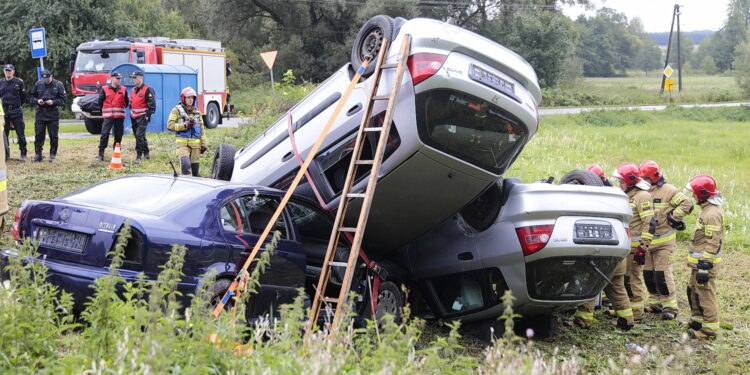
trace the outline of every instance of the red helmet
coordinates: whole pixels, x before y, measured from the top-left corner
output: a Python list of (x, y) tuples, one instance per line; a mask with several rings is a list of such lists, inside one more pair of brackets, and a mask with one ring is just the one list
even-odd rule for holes
[(692, 191), (698, 201), (702, 202), (718, 194), (717, 186), (716, 182), (712, 176), (703, 174), (705, 175), (698, 175), (692, 178), (691, 179), (687, 186), (688, 190)]
[(625, 163), (616, 168), (613, 177), (618, 179), (624, 181), (628, 188), (635, 186), (639, 182), (641, 181), (639, 167), (632, 163)]
[(654, 161), (648, 160), (641, 163), (639, 167), (640, 171), (640, 178), (649, 178), (652, 183), (656, 183), (663, 178), (659, 165)]
[[(197, 95), (195, 91), (192, 87), (185, 87), (181, 92), (180, 101), (184, 103), (186, 103), (186, 98), (191, 96), (197, 99)], [(195, 105), (195, 101), (193, 104)]]
[(601, 178), (604, 178), (604, 172), (600, 165), (594, 164), (592, 164), (586, 169), (594, 173)]

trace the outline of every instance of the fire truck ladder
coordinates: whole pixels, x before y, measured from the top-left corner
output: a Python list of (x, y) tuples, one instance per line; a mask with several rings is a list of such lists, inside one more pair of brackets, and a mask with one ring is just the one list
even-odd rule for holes
[[(397, 62), (392, 64), (384, 64), (390, 43), (387, 39), (383, 40), (372, 77), (373, 84), (357, 135), (350, 164), (342, 191), (323, 265), (313, 301), (308, 324), (308, 332), (312, 332), (316, 327), (322, 309), (328, 309), (335, 304), (335, 311), (331, 324), (331, 331), (335, 330), (346, 303), (347, 296), (351, 285), (356, 264), (377, 182), (379, 172), (392, 123), (393, 111), (402, 81), (411, 44), (411, 36), (405, 34)], [(360, 193), (352, 193), (356, 172), (359, 166), (371, 166), (368, 182), (364, 192)], [(362, 203), (356, 226), (347, 228), (344, 224), (350, 200), (361, 199)], [(377, 95), (383, 70), (396, 68), (390, 95)], [(371, 160), (361, 159), (365, 137), (372, 133), (379, 134), (376, 150)], [(345, 273), (337, 296), (328, 296), (328, 285), (335, 268), (345, 268)], [(349, 237), (353, 234), (347, 262), (336, 261), (334, 256), (337, 252), (342, 234)], [(382, 126), (373, 121), (373, 125), (369, 127), (374, 103), (380, 100), (388, 101)]]

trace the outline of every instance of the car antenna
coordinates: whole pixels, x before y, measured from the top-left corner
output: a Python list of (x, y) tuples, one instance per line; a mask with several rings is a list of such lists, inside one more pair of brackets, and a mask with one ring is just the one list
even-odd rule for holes
[[(173, 171), (173, 176), (174, 178), (178, 178), (179, 176), (179, 174), (178, 174), (171, 158), (168, 154), (168, 159), (167, 159)], [(158, 131), (156, 134), (159, 141), (159, 146), (161, 147), (162, 145), (162, 141)]]

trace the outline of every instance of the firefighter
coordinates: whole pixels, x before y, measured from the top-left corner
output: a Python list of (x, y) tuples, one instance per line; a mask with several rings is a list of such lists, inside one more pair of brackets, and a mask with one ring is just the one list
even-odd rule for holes
[(126, 107), (128, 106), (128, 96), (126, 88), (120, 84), (122, 75), (119, 71), (111, 73), (110, 85), (103, 86), (100, 92), (98, 102), (102, 110), (103, 121), (98, 154), (95, 160), (104, 161), (104, 151), (108, 144), (110, 132), (114, 133), (113, 149), (117, 143), (121, 143), (124, 130), (124, 123)]
[(30, 102), (37, 105), (35, 124), (35, 156), (32, 162), (41, 162), (43, 148), (46, 136), (45, 132), (49, 132), (50, 144), (50, 153), (49, 162), (54, 162), (58, 147), (59, 111), (58, 107), (65, 105), (66, 95), (65, 89), (62, 83), (54, 79), (48, 70), (44, 70), (41, 74), (42, 80), (36, 82), (29, 95)]
[(649, 296), (648, 304), (644, 310), (653, 313), (661, 313), (662, 320), (673, 320), (678, 314), (678, 306), (675, 285), (670, 258), (676, 247), (676, 231), (686, 229), (683, 218), (693, 211), (693, 205), (691, 200), (673, 185), (668, 183), (656, 162), (648, 160), (640, 164), (639, 168), (641, 177), (651, 185), (649, 192), (652, 196), (654, 209), (655, 232), (647, 253), (643, 274)]
[(596, 164), (592, 164), (586, 169), (594, 173), (601, 179), (604, 186), (612, 186), (612, 185), (608, 179), (606, 178), (603, 170), (602, 167)]
[(156, 109), (156, 104), (154, 90), (149, 86), (144, 84), (142, 71), (135, 70), (131, 76), (134, 79), (135, 85), (130, 92), (130, 96), (131, 121), (133, 133), (136, 139), (136, 149), (137, 155), (135, 161), (138, 164), (142, 158), (150, 159), (148, 144), (146, 137), (147, 127), (151, 117)]
[(182, 175), (188, 175), (199, 176), (199, 156), (207, 151), (207, 142), (205, 133), (205, 129), (200, 112), (196, 107), (197, 95), (194, 89), (187, 87), (181, 91), (180, 102), (172, 110), (168, 118), (168, 129), (175, 132), (176, 137), (177, 153), (180, 160)]
[[(639, 323), (642, 319), (647, 295), (644, 284), (643, 269), (646, 259), (646, 254), (655, 232), (655, 225), (653, 205), (653, 201), (648, 191), (650, 187), (648, 183), (640, 178), (640, 172), (638, 166), (632, 163), (624, 163), (617, 168), (612, 178), (616, 180), (620, 187), (628, 196), (633, 213), (629, 226), (631, 237), (631, 252), (628, 256), (627, 267), (627, 273), (625, 277), (625, 283), (633, 312), (634, 321)], [(614, 311), (610, 311), (609, 315), (615, 315)]]
[[(5, 214), (9, 211), (7, 192), (7, 175), (6, 162), (4, 158), (0, 157), (0, 237), (2, 237), (5, 224)], [(0, 126), (4, 126), (5, 120), (5, 113), (3, 107), (4, 102), (0, 97)], [(5, 151), (5, 142), (3, 138), (3, 142), (0, 142), (0, 148), (2, 148), (1, 156)], [(5, 133), (0, 133), (0, 137), (4, 137)]]
[[(4, 79), (0, 79), (0, 99), (3, 104), (5, 126), (4, 131), (5, 140), (9, 135), (11, 123), (16, 132), (20, 154), (20, 162), (27, 162), (27, 144), (25, 134), (25, 124), (23, 116), (23, 105), (26, 101), (26, 85), (22, 79), (14, 76), (15, 68), (11, 63), (4, 66)], [(6, 158), (9, 158), (10, 150), (6, 148), (5, 151)]]
[(699, 175), (692, 178), (687, 185), (687, 190), (691, 191), (700, 209), (697, 224), (691, 239), (687, 261), (688, 266), (691, 270), (690, 282), (687, 290), (688, 300), (691, 310), (691, 318), (689, 334), (692, 338), (707, 339), (715, 338), (719, 327), (719, 314), (716, 293), (716, 280), (722, 255), (722, 240), (724, 235), (723, 214), (722, 206), (723, 199), (717, 188), (716, 182), (710, 175)]

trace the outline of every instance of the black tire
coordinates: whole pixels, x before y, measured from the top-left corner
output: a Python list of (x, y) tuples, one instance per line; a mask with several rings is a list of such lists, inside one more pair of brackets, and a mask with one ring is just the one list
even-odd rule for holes
[[(210, 300), (210, 304), (212, 308), (216, 306), (229, 288), (231, 284), (231, 280), (222, 278), (216, 280), (213, 286), (212, 293)], [(231, 307), (228, 303), (224, 309), (227, 310)]]
[(227, 181), (231, 180), (234, 165), (235, 147), (229, 144), (222, 143), (215, 152), (210, 173), (210, 178)]
[(102, 128), (103, 119), (93, 119), (86, 117), (84, 119), (84, 123), (87, 130), (90, 134), (101, 134)]
[[(375, 319), (380, 325), (385, 315), (392, 315), (395, 323), (400, 323), (404, 306), (404, 296), (397, 284), (391, 281), (385, 281), (380, 284), (380, 289), (378, 295), (375, 315)], [(369, 303), (369, 298), (366, 298), (363, 305), (364, 311), (363, 315), (368, 318), (372, 319), (372, 315)]]
[(588, 170), (572, 170), (563, 176), (561, 180), (560, 179), (560, 184), (575, 184), (582, 185), (599, 186), (603, 186), (603, 183), (600, 177), (599, 177), (594, 173)]
[(363, 74), (363, 76), (368, 76), (374, 71), (375, 65), (375, 60), (379, 52), (383, 39), (392, 40), (393, 36), (393, 19), (387, 16), (381, 15), (377, 15), (369, 20), (361, 27), (353, 44), (351, 56), (351, 62), (354, 70), (358, 69), (367, 56), (372, 56), (372, 60)]
[(212, 102), (207, 105), (206, 114), (204, 117), (204, 122), (206, 127), (210, 129), (216, 128), (220, 122), (221, 113), (217, 104)]

